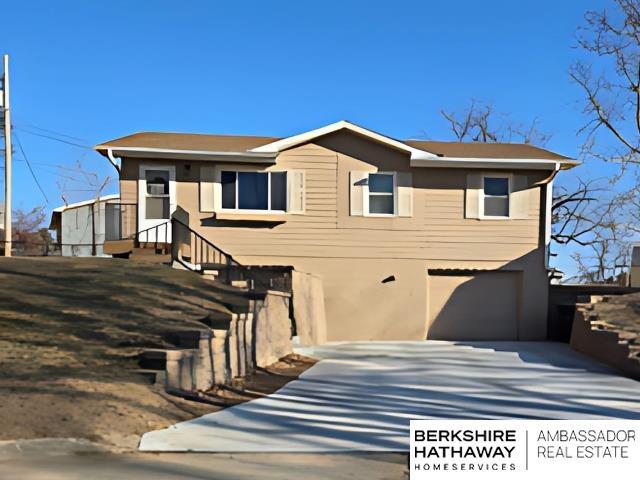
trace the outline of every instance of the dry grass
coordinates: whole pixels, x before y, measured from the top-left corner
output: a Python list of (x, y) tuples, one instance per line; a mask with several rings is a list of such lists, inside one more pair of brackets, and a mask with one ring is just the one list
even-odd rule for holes
[(199, 321), (212, 309), (225, 310), (220, 302), (221, 294), (213, 291), (207, 281), (190, 272), (174, 270), (162, 265), (142, 264), (126, 260), (94, 258), (53, 258), (0, 258), (0, 411), (0, 440), (45, 437), (80, 437), (118, 447), (131, 448), (136, 446), (140, 434), (215, 410), (212, 406), (171, 397), (136, 373), (138, 353), (145, 347), (168, 348), (163, 336), (167, 330), (204, 327)]

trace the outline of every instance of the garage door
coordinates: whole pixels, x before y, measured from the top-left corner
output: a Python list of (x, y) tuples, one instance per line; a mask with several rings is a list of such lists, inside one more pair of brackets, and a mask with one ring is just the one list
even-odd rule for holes
[(516, 272), (499, 272), (491, 271), (454, 274), (429, 273), (428, 284), (428, 338), (448, 340), (518, 340), (518, 322), (520, 307), (520, 274)]

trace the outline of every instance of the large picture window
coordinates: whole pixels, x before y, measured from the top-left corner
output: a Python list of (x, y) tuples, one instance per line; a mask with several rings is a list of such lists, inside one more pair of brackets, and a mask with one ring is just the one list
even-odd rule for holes
[(483, 183), (483, 204), (485, 217), (490, 217), (509, 218), (509, 177), (497, 177), (485, 176)]
[(287, 204), (287, 172), (269, 172), (221, 171), (222, 197), (222, 209), (232, 210), (270, 211), (285, 212)]

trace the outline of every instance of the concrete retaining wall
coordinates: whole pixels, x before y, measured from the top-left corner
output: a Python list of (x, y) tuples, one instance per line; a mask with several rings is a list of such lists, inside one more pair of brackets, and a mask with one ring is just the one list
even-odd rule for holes
[(256, 367), (263, 368), (292, 352), (292, 321), (290, 317), (291, 294), (269, 290), (263, 299), (251, 301), (250, 313), (233, 315), (228, 331), (224, 329), (202, 330), (198, 348), (166, 351), (166, 389), (170, 392), (190, 392), (205, 391), (216, 385), (223, 385), (235, 378), (247, 376), (254, 372)]
[(587, 301), (591, 295), (623, 295), (640, 291), (638, 288), (634, 288), (622, 287), (618, 285), (550, 285), (549, 290), (548, 331), (548, 340), (557, 341), (569, 343), (572, 332), (572, 327), (576, 310), (576, 304)]
[(631, 358), (628, 346), (615, 331), (599, 330), (592, 322), (597, 322), (597, 317), (586, 307), (579, 306), (575, 313), (571, 334), (570, 344), (573, 349), (589, 356), (618, 370), (627, 376), (640, 381), (640, 362)]
[(293, 351), (292, 338), (294, 328), (302, 345), (319, 345), (326, 341), (326, 321), (323, 286), (321, 277), (308, 273), (292, 271), (292, 294), (278, 291), (268, 291), (262, 299), (251, 300), (248, 314), (233, 314), (229, 329), (202, 330), (198, 348), (168, 351), (166, 359), (166, 390), (176, 392), (190, 392), (205, 391), (216, 385), (223, 385), (236, 378), (252, 374), (256, 368), (263, 368), (277, 361)]

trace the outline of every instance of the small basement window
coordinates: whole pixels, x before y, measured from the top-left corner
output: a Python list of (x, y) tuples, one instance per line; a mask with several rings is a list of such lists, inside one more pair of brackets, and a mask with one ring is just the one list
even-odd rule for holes
[(509, 218), (509, 177), (496, 177), (488, 176), (484, 177), (483, 192), (483, 201), (484, 217)]
[(392, 173), (370, 173), (368, 177), (368, 215), (395, 215), (395, 175)]
[(222, 197), (222, 209), (229, 210), (261, 211), (268, 212), (286, 212), (287, 198), (287, 172), (258, 172), (236, 171), (221, 171)]

